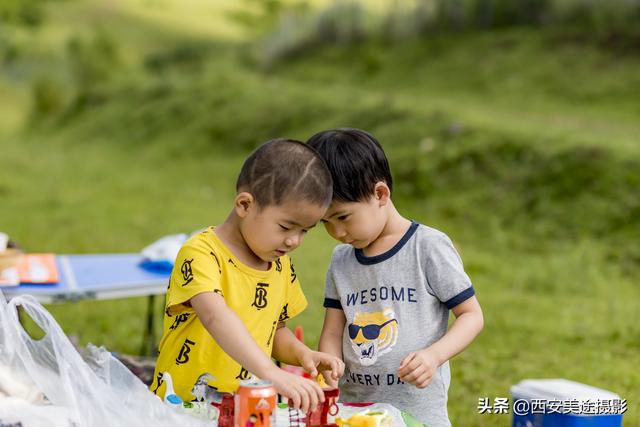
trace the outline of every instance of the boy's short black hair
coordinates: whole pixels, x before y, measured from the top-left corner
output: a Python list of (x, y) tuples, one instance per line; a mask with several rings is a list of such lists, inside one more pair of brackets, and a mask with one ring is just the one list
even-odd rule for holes
[(316, 133), (306, 143), (315, 149), (326, 162), (333, 178), (333, 199), (342, 202), (358, 202), (366, 200), (373, 195), (376, 183), (383, 180), (392, 191), (392, 178), (387, 158), (379, 142), (370, 134), (362, 130), (350, 128), (340, 128)]
[(321, 206), (328, 206), (332, 199), (332, 178), (326, 164), (316, 151), (307, 145), (299, 141), (287, 139), (274, 139), (263, 144), (251, 153), (245, 161), (238, 177), (236, 185), (237, 192), (246, 191), (251, 193), (260, 206), (279, 205), (290, 200), (303, 200)]

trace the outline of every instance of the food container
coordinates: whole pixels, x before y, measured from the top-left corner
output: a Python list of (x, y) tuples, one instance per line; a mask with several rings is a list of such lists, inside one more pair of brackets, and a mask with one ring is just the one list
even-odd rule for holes
[(626, 402), (613, 392), (564, 379), (527, 379), (511, 387), (513, 420), (512, 427), (621, 427), (623, 414), (626, 409)]

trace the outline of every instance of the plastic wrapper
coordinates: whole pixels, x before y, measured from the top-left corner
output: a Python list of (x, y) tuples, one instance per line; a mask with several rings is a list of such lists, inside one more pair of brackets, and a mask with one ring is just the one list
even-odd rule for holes
[[(127, 427), (135, 425), (198, 427), (211, 425), (191, 416), (175, 412), (149, 391), (143, 383), (105, 349), (89, 346), (86, 360), (79, 354), (50, 313), (32, 297), (27, 295), (15, 297), (8, 304), (0, 291), (0, 359), (13, 375), (12, 379), (28, 389), (35, 389), (44, 395), (48, 405), (40, 405), (21, 398), (21, 404), (7, 405), (8, 397), (0, 398), (0, 421), (4, 423), (22, 423), (23, 427), (39, 426), (37, 419), (43, 412), (51, 420), (48, 425), (58, 426), (95, 427), (101, 426)], [(44, 333), (43, 339), (33, 340), (23, 328), (18, 318), (17, 309), (20, 305)]]

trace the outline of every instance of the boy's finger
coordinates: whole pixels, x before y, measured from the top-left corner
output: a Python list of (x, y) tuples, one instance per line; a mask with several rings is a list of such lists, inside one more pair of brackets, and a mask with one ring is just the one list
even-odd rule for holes
[(414, 377), (412, 372), (410, 372), (403, 374), (399, 374), (401, 381), (405, 382), (412, 383)]
[(339, 377), (340, 375), (340, 361), (336, 359), (332, 363), (332, 370), (331, 372), (334, 379)]
[(430, 373), (426, 372), (424, 374), (420, 375), (416, 381), (416, 386), (419, 388), (424, 388), (430, 384), (432, 377)]
[(305, 413), (309, 412), (309, 393), (303, 387), (301, 391), (301, 400), (300, 409)]
[(323, 394), (318, 384), (312, 381), (305, 379), (301, 385), (304, 387), (306, 395), (308, 398), (308, 407), (307, 411), (316, 409), (321, 397), (323, 397)]
[(403, 373), (399, 372), (399, 375), (402, 381), (413, 383), (412, 382), (419, 376), (423, 373), (423, 371), (422, 366), (419, 365), (412, 369), (410, 369), (411, 365), (405, 368)]
[[(310, 394), (311, 398), (310, 404), (310, 408), (312, 411), (316, 409), (317, 408), (320, 401), (321, 396), (318, 394), (316, 389), (319, 389), (319, 385), (318, 387), (316, 382), (312, 384), (313, 387)], [(323, 393), (321, 392), (321, 393), (323, 397)]]
[(317, 376), (317, 370), (316, 365), (313, 360), (309, 359), (303, 362), (303, 369), (313, 377)]
[(311, 382), (311, 383), (318, 398), (318, 402), (324, 402), (324, 393), (321, 387), (315, 382)]
[(330, 388), (334, 388), (338, 387), (337, 383), (332, 381), (328, 381), (327, 383), (327, 387)]
[(316, 377), (317, 375), (317, 370), (315, 364), (311, 363), (307, 363), (306, 366), (304, 366), (305, 371), (312, 377)]
[(401, 369), (411, 361), (415, 356), (415, 352), (413, 352), (403, 359), (400, 365), (400, 369)]
[(398, 375), (401, 377), (405, 376), (411, 372), (412, 372), (413, 369), (411, 364), (405, 364), (403, 367), (402, 364), (400, 368), (398, 371)]
[(293, 389), (289, 394), (288, 398), (291, 400), (293, 408), (297, 409), (301, 408), (300, 407), (301, 400), (297, 390)]
[(411, 359), (409, 359), (401, 369), (404, 370), (405, 374), (414, 371), (423, 365), (421, 364), (419, 359), (415, 353), (412, 353), (412, 355)]

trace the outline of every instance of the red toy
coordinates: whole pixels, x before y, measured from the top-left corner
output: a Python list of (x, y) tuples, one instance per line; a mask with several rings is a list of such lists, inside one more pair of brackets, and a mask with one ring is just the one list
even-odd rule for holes
[(234, 423), (234, 398), (233, 394), (225, 393), (222, 398), (219, 408), (220, 411), (218, 421), (218, 427), (233, 427)]
[(328, 415), (334, 416), (337, 415), (338, 411), (337, 401), (339, 396), (339, 388), (326, 388), (323, 389), (325, 400), (323, 404), (317, 407), (315, 411), (307, 413), (306, 420), (306, 426), (320, 427), (319, 426), (337, 427), (337, 424), (328, 424)]

